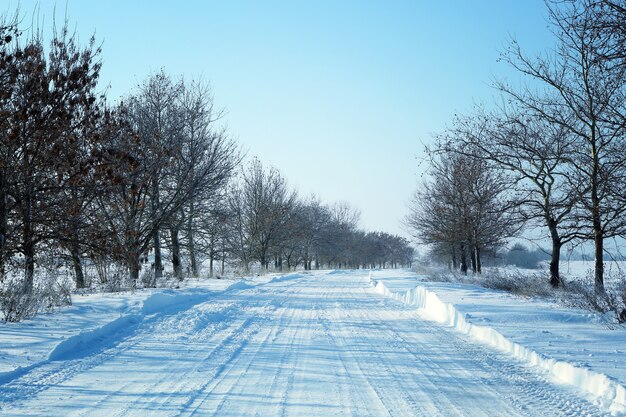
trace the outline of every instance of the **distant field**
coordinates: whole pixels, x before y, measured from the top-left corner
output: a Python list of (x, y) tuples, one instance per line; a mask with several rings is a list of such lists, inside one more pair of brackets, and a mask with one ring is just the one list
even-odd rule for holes
[[(569, 261), (567, 262), (561, 262), (561, 271), (564, 276), (585, 278), (587, 277), (591, 278), (593, 276), (594, 266), (594, 261)], [(626, 261), (609, 261), (605, 263), (605, 275), (607, 279), (626, 273)], [(545, 266), (547, 270), (547, 263)]]

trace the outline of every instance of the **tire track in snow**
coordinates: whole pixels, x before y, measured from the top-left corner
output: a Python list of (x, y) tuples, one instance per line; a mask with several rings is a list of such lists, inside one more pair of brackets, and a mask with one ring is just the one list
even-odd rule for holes
[[(341, 302), (335, 303), (334, 309), (329, 309), (324, 320), (330, 332), (331, 323), (336, 322), (337, 318), (343, 316), (346, 323), (342, 328), (335, 326), (335, 338), (341, 341), (340, 346), (350, 346), (348, 351), (352, 360), (359, 371), (366, 379), (367, 383), (376, 394), (384, 408), (380, 415), (403, 416), (428, 416), (439, 415), (434, 407), (428, 407), (429, 403), (426, 398), (416, 399), (411, 396), (421, 392), (410, 386), (405, 382), (406, 374), (390, 367), (386, 356), (389, 352), (387, 342), (381, 348), (365, 342), (365, 340), (354, 340), (353, 335), (358, 333), (351, 328), (358, 326), (361, 320), (355, 320), (351, 323), (352, 316), (349, 312), (362, 302), (355, 292), (358, 288), (352, 288), (346, 286), (335, 289), (340, 295)], [(383, 379), (392, 377), (394, 385), (391, 385)], [(373, 330), (369, 330), (366, 335), (372, 340)], [(367, 323), (378, 322), (379, 318), (374, 321), (368, 319)], [(361, 307), (365, 311), (371, 311), (372, 309)], [(365, 346), (363, 350), (359, 350), (361, 345)], [(438, 389), (433, 384), (432, 389)], [(447, 415), (451, 415), (449, 409)]]
[[(220, 295), (190, 309), (142, 325), (140, 331), (112, 348), (75, 362), (65, 361), (22, 376), (23, 387), (30, 381), (40, 385), (25, 393), (33, 398), (22, 397), (1, 415), (30, 416), (110, 417), (115, 416), (187, 417), (195, 415), (245, 416), (352, 416), (356, 417), (461, 415), (526, 416), (600, 416), (593, 405), (554, 385), (532, 369), (527, 369), (504, 355), (458, 336), (453, 331), (421, 319), (414, 309), (369, 291), (367, 277), (354, 273), (332, 275), (314, 275), (296, 280), (283, 280)], [(0, 405), (4, 394), (11, 394), (0, 386)]]
[[(208, 337), (224, 329), (228, 323), (232, 322), (234, 317), (233, 312), (236, 311), (234, 304), (230, 303), (218, 303), (211, 303), (223, 308), (219, 308), (208, 311), (200, 311), (203, 306), (195, 306), (190, 310), (180, 314), (187, 319), (186, 324), (195, 324), (194, 329), (200, 329)], [(114, 400), (119, 394), (129, 390), (136, 382), (135, 381), (125, 383), (120, 387), (109, 393), (99, 400), (93, 408), (97, 410), (102, 408), (106, 409), (105, 404), (110, 400)], [(169, 382), (167, 377), (168, 371), (172, 371), (176, 369), (175, 365), (170, 365), (160, 371), (164, 376), (155, 380), (151, 384), (146, 386), (147, 392), (153, 392), (158, 385)], [(209, 323), (212, 321), (208, 318), (216, 315), (221, 317), (230, 318), (221, 322), (207, 331), (208, 327), (200, 325), (203, 323)], [(175, 387), (164, 391), (169, 392), (176, 392), (186, 387), (186, 378), (180, 378), (181, 382), (172, 381), (170, 386)], [(157, 332), (167, 325), (168, 322), (176, 321), (178, 318), (168, 317), (153, 327), (150, 333)], [(131, 410), (137, 402), (128, 402), (122, 410), (116, 415), (124, 415)], [(72, 417), (92, 417), (94, 414), (94, 410), (87, 410)], [(144, 337), (132, 346), (135, 350), (145, 343), (147, 338)], [(167, 404), (172, 395), (167, 395), (160, 401), (161, 405)], [(187, 348), (187, 352), (191, 353), (191, 349)], [(110, 411), (105, 414), (110, 417)], [(190, 370), (187, 374), (191, 373), (195, 370)], [(118, 360), (123, 353), (117, 356)], [(194, 332), (189, 332), (190, 336)], [(130, 364), (130, 357), (128, 361)]]
[[(403, 315), (408, 315), (407, 321), (416, 329), (427, 329), (428, 333), (437, 338), (436, 346), (448, 346), (454, 348), (454, 354), (462, 356), (466, 361), (471, 361), (478, 366), (478, 370), (490, 377), (481, 377), (482, 386), (491, 387), (492, 392), (507, 399), (517, 410), (520, 415), (561, 416), (573, 417), (578, 416), (604, 416), (609, 415), (567, 387), (558, 386), (547, 381), (542, 373), (527, 367), (514, 359), (456, 333), (452, 330), (428, 321), (421, 319), (416, 311), (397, 301), (386, 298), (384, 302), (398, 307), (400, 311), (404, 310)], [(409, 332), (402, 332), (409, 337), (404, 337), (386, 322), (387, 329), (405, 342), (402, 345), (411, 351), (411, 347), (420, 342), (416, 337), (411, 337)], [(427, 362), (428, 366), (443, 370), (440, 365), (428, 357), (412, 352), (416, 361)], [(502, 389), (508, 386), (514, 388), (507, 392)], [(371, 294), (375, 297), (381, 297), (377, 294)]]
[[(10, 409), (15, 411), (16, 415), (23, 415), (25, 407), (20, 406), (22, 402), (27, 402), (32, 398), (40, 395), (51, 389), (61, 386), (74, 378), (80, 378), (84, 374), (96, 370), (101, 366), (107, 366), (110, 362), (121, 361), (132, 363), (133, 351), (139, 349), (142, 343), (154, 336), (154, 331), (162, 324), (167, 321), (175, 321), (192, 313), (200, 306), (208, 304), (212, 305), (227, 301), (232, 301), (225, 308), (212, 311), (207, 315), (217, 315), (225, 319), (212, 331), (221, 339), (225, 338), (221, 332), (230, 326), (245, 305), (231, 303), (238, 293), (245, 290), (237, 291), (218, 295), (203, 303), (195, 305), (189, 310), (183, 310), (172, 316), (161, 317), (156, 321), (142, 324), (142, 328), (131, 337), (123, 340), (115, 346), (79, 360), (73, 360), (54, 362), (34, 370), (0, 388), (0, 405), (2, 405), (3, 415)], [(119, 411), (120, 405), (116, 398), (120, 394), (124, 395), (130, 387), (137, 389), (137, 380), (124, 384), (106, 392), (99, 400), (100, 406), (104, 406), (109, 400)], [(119, 415), (132, 415), (133, 407), (146, 402), (146, 398), (139, 398), (123, 405)], [(167, 381), (167, 375), (143, 387), (149, 397), (151, 389)], [(95, 416), (98, 412), (92, 408), (85, 412), (79, 411), (78, 416)], [(175, 374), (180, 374), (176, 363), (172, 363), (170, 368), (162, 369), (167, 374), (170, 370)], [(109, 417), (116, 411), (110, 409), (102, 414)], [(36, 415), (49, 416), (49, 409)], [(71, 386), (67, 391), (82, 389), (78, 386)], [(242, 328), (234, 327), (233, 333), (241, 332)], [(153, 400), (153, 406), (158, 407), (157, 400)], [(59, 415), (67, 416), (67, 412), (59, 412)], [(133, 375), (128, 373), (127, 377), (133, 380)], [(166, 364), (168, 358), (163, 358)], [(200, 324), (200, 330), (204, 329)]]
[[(359, 365), (354, 354), (346, 354), (350, 351), (346, 342), (337, 336), (333, 336), (333, 332), (327, 319), (321, 318), (322, 324), (328, 337), (341, 353), (341, 366), (352, 389), (353, 397), (355, 390), (359, 401), (353, 401), (352, 403), (357, 410), (357, 415), (378, 416), (392, 416), (385, 404), (379, 391), (371, 383)], [(355, 381), (358, 381), (360, 385), (365, 387), (370, 396), (366, 396), (364, 392), (359, 389), (354, 390)], [(376, 410), (376, 414), (371, 413)]]
[[(149, 392), (164, 392), (168, 394), (161, 396), (154, 396), (150, 404), (150, 408), (154, 410), (163, 410), (168, 403), (167, 410), (175, 409), (175, 405), (169, 404), (174, 400), (181, 397), (180, 393), (188, 393), (196, 390), (193, 379), (187, 377), (201, 371), (200, 368), (208, 362), (214, 360), (216, 365), (222, 363), (224, 357), (227, 361), (234, 356), (236, 356), (245, 345), (247, 341), (259, 328), (253, 327), (252, 319), (247, 319), (227, 327), (229, 332), (206, 356), (198, 358), (194, 358), (197, 362), (197, 366), (182, 374), (176, 371), (177, 366), (173, 362), (171, 371), (164, 370), (162, 378), (155, 380), (153, 384), (144, 391)], [(135, 401), (128, 403), (126, 407), (118, 411), (111, 417), (121, 417), (133, 415), (133, 410), (143, 409), (137, 405), (145, 402), (145, 398), (140, 397)], [(176, 375), (176, 379), (183, 382), (173, 385), (168, 383), (172, 375)], [(188, 398), (194, 398), (192, 393)], [(166, 415), (172, 415), (169, 411)], [(142, 415), (143, 411), (138, 415)]]
[[(0, 410), (16, 407), (21, 401), (27, 400), (53, 387), (64, 383), (79, 374), (87, 372), (128, 351), (136, 346), (144, 335), (149, 333), (156, 325), (171, 318), (169, 314), (152, 316), (150, 320), (137, 324), (136, 331), (128, 335), (123, 335), (120, 339), (107, 342), (110, 346), (81, 358), (49, 362), (41, 364), (20, 376), (0, 386)], [(224, 295), (220, 294), (210, 300), (212, 301)], [(182, 314), (189, 310), (183, 309), (177, 313)], [(192, 305), (189, 309), (193, 309), (196, 305)]]
[(281, 397), (279, 401), (279, 417), (286, 417), (290, 414), (292, 405), (310, 403), (306, 398), (304, 390), (295, 390), (296, 383), (303, 384), (301, 375), (303, 370), (310, 366), (307, 349), (296, 349), (298, 342), (304, 346), (306, 334), (311, 334), (313, 329), (311, 327), (313, 314), (313, 309), (300, 309), (296, 306), (292, 306), (290, 315), (291, 321), (287, 326), (294, 327), (295, 320), (302, 323), (291, 332), (291, 337), (284, 345), (285, 359), (291, 359), (291, 368)]
[[(196, 359), (198, 365), (186, 375), (202, 374), (202, 381), (199, 385), (196, 380), (187, 381), (187, 377), (179, 377), (184, 383), (179, 386), (164, 390), (161, 383), (161, 390), (171, 393), (167, 397), (165, 404), (173, 397), (180, 397), (180, 392), (185, 392), (186, 400), (179, 405), (167, 407), (174, 410), (167, 416), (187, 416), (196, 415), (199, 408), (203, 405), (205, 397), (211, 392), (213, 384), (222, 380), (241, 358), (242, 353), (258, 333), (262, 333), (267, 328), (268, 316), (268, 311), (272, 311), (276, 308), (270, 297), (264, 296), (261, 303), (255, 299), (268, 291), (256, 288), (247, 291), (243, 303), (234, 302), (233, 322), (225, 322), (220, 331), (227, 331), (226, 335), (217, 331), (210, 335), (218, 339), (207, 355)], [(119, 416), (128, 415), (122, 411)], [(176, 375), (181, 372), (171, 372)]]
[[(491, 412), (485, 411), (481, 407), (471, 410), (471, 416), (490, 416), (494, 410), (508, 409), (507, 405), (498, 401), (498, 394), (482, 386), (479, 393), (474, 393), (467, 390), (463, 381), (472, 378), (471, 372), (461, 369), (452, 369), (453, 373), (437, 364), (431, 357), (437, 355), (436, 347), (447, 344), (427, 344), (417, 338), (415, 342), (409, 342), (401, 336), (400, 331), (395, 327), (404, 320), (395, 310), (364, 308), (363, 312), (368, 323), (377, 323), (376, 329), (385, 336), (377, 338), (385, 341), (380, 349), (375, 349), (376, 359), (376, 367), (369, 370), (380, 380), (394, 376), (393, 383), (398, 385), (399, 390), (385, 384), (381, 384), (386, 396), (391, 395), (404, 394), (401, 398), (408, 407), (418, 404), (425, 408), (418, 415), (429, 416), (433, 415), (448, 416), (460, 416), (467, 415), (466, 403), (463, 408), (454, 402), (455, 397), (463, 397), (473, 399), (475, 405), (480, 401), (484, 401), (484, 397), (487, 393), (496, 404), (489, 404)], [(390, 350), (409, 357), (403, 359), (402, 364), (396, 364), (388, 360), (387, 356), (380, 353)], [(344, 297), (363, 303), (362, 299), (366, 294), (357, 295), (362, 292), (362, 288), (355, 288), (351, 290), (344, 288), (343, 292), (351, 291), (353, 295), (348, 294)], [(431, 380), (433, 371), (436, 379), (446, 379), (446, 385)], [(450, 383), (454, 383), (454, 392), (452, 396), (449, 387)], [(412, 379), (407, 377), (407, 371), (414, 374)], [(419, 395), (419, 398), (412, 398), (408, 393), (412, 395)], [(414, 369), (410, 369), (410, 364), (414, 364)], [(428, 391), (430, 395), (425, 395), (423, 391)], [(460, 371), (462, 375), (454, 375)], [(515, 413), (511, 415), (522, 415)]]
[[(240, 372), (234, 382), (226, 380), (229, 375), (229, 371), (239, 364), (246, 355), (242, 355), (243, 349), (252, 343), (247, 343), (247, 346), (242, 346), (236, 355), (231, 355), (202, 386), (197, 389), (195, 395), (190, 397), (189, 401), (184, 405), (176, 416), (179, 417), (189, 417), (194, 416), (201, 412), (205, 415), (208, 413), (215, 415), (219, 415), (233, 391), (243, 379), (258, 356), (261, 348), (267, 345), (270, 337), (274, 337), (276, 333), (270, 325), (274, 322), (273, 317), (265, 317), (263, 321), (265, 328), (261, 330), (260, 323), (256, 333), (248, 338), (248, 342), (258, 333), (263, 334), (261, 342), (255, 342), (255, 349), (252, 354), (252, 358), (247, 361), (244, 366), (244, 372)], [(284, 302), (276, 304), (276, 297), (267, 297), (266, 307), (271, 306), (274, 312), (281, 310), (280, 319), (285, 313), (285, 309), (281, 308)], [(218, 394), (223, 396), (213, 410), (208, 404), (216, 394), (215, 391), (222, 385), (226, 385), (226, 391)], [(279, 281), (284, 285), (291, 287), (297, 284), (296, 282), (284, 281)], [(262, 291), (269, 292), (264, 286)], [(287, 289), (281, 292), (287, 292)], [(200, 410), (204, 408), (208, 410)]]

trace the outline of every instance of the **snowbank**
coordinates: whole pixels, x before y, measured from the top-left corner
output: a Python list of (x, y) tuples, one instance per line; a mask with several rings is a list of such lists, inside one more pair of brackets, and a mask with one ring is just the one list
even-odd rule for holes
[(227, 291), (244, 290), (262, 284), (267, 284), (299, 278), (305, 275), (301, 273), (252, 277), (248, 279), (189, 281), (185, 283), (187, 287), (176, 290), (169, 289), (140, 291), (135, 293), (78, 295), (74, 300), (74, 305), (50, 314), (44, 314), (20, 323), (7, 323), (0, 327), (0, 383), (6, 383), (45, 363), (56, 361), (80, 359), (108, 348), (133, 335), (141, 323), (178, 312), (206, 301), (217, 294)]
[(383, 281), (373, 279), (370, 272), (370, 282), (377, 292), (408, 304), (416, 306), (424, 317), (436, 322), (449, 326), (490, 346), (511, 354), (516, 358), (529, 364), (537, 366), (545, 370), (557, 381), (574, 386), (587, 393), (600, 405), (614, 414), (626, 414), (626, 388), (621, 384), (605, 374), (571, 364), (571, 363), (547, 357), (512, 340), (491, 327), (476, 324), (471, 322), (471, 316), (461, 313), (454, 304), (445, 302), (434, 292), (419, 284), (413, 288), (393, 291), (386, 286)]
[(251, 288), (252, 283), (242, 280), (215, 280), (203, 283), (191, 283), (192, 287), (176, 290), (167, 289), (115, 295), (89, 295), (76, 297), (74, 305), (51, 314), (44, 314), (20, 323), (7, 323), (0, 330), (0, 383), (6, 383), (47, 362), (79, 359), (112, 346), (134, 333), (142, 322), (178, 312), (203, 302), (220, 293)]

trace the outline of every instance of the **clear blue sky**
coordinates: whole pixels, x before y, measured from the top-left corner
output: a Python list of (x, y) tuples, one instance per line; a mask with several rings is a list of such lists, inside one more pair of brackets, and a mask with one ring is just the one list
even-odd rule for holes
[[(248, 153), (279, 169), (303, 195), (315, 193), (325, 202), (344, 200), (361, 209), (363, 228), (405, 234), (400, 223), (407, 211), (406, 205), (425, 168), (419, 165), (423, 142), (429, 142), (432, 133), (441, 131), (456, 112), (468, 111), (474, 102), (490, 102), (495, 94), (489, 83), (495, 77), (514, 79), (518, 76), (496, 59), (512, 35), (530, 52), (539, 51), (552, 45), (543, 0), (372, 1), (196, 1), (64, 0), (56, 3), (58, 20), (66, 15), (85, 43), (93, 32), (103, 44), (102, 82), (110, 85), (109, 96), (114, 99), (124, 95), (149, 74), (163, 67), (167, 73), (211, 81), (217, 106), (226, 107), (228, 128)], [(55, 1), (19, 1), (24, 26), (29, 26), (37, 3), (49, 29)], [(5, 11), (15, 10), (18, 0), (4, 0)]]

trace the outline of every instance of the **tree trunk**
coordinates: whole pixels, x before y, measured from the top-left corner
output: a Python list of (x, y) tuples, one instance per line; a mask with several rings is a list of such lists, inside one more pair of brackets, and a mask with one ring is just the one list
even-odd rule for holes
[(594, 232), (595, 254), (595, 292), (598, 294), (604, 294), (605, 290), (603, 276), (604, 269), (603, 258), (603, 232), (600, 226), (596, 228), (596, 223), (594, 220), (594, 229), (596, 229)]
[(131, 283), (132, 290), (136, 288), (137, 281), (139, 280), (139, 273), (141, 269), (140, 258), (140, 254), (136, 251), (130, 251), (128, 260), (129, 264), (129, 276)]
[(593, 166), (591, 176), (591, 198), (592, 208), (591, 213), (594, 236), (595, 252), (595, 271), (594, 275), (595, 281), (595, 292), (598, 294), (605, 294), (603, 275), (604, 270), (603, 259), (603, 242), (604, 236), (602, 228), (601, 215), (600, 199), (598, 195), (599, 181), (600, 174), (598, 150), (596, 147), (596, 139), (595, 119), (594, 124), (591, 129), (591, 140), (592, 146), (591, 153), (593, 160)]
[(154, 275), (153, 280), (151, 285), (156, 286), (157, 279), (161, 278), (163, 269), (162, 260), (160, 238), (160, 232), (158, 228), (154, 232), (153, 236), (154, 256)]
[[(162, 261), (160, 231), (160, 225), (157, 223), (153, 235), (154, 259), (154, 275), (152, 279), (152, 286), (156, 286), (157, 280), (162, 277), (163, 266)], [(160, 209), (160, 190), (159, 181), (160, 171), (153, 180), (152, 209), (153, 216), (158, 216)]]
[(460, 246), (460, 268), (461, 272), (465, 275), (467, 275), (468, 268), (467, 261), (467, 256), (464, 243), (463, 245), (462, 243)]
[(7, 237), (8, 219), (8, 201), (6, 189), (6, 185), (3, 171), (0, 171), (0, 282), (3, 282), (4, 278), (5, 270), (4, 266), (6, 261), (5, 258), (6, 256), (5, 249)]
[(24, 268), (25, 272), (23, 288), (23, 294), (31, 294), (33, 290), (34, 278), (34, 259), (35, 253), (33, 222), (32, 223), (33, 211), (33, 193), (32, 186), (29, 185), (29, 191), (26, 197), (25, 205), (23, 215), (23, 242)]
[[(171, 228), (170, 231), (171, 240), (172, 248), (172, 261), (173, 271), (174, 277), (181, 281), (183, 280), (183, 273), (180, 255), (179, 232), (177, 228)], [(156, 266), (155, 269), (156, 272)]]
[(559, 269), (560, 257), (560, 253), (562, 245), (562, 242), (557, 229), (556, 225), (553, 221), (549, 220), (548, 225), (551, 237), (552, 245), (552, 250), (550, 264), (550, 285), (555, 288), (560, 287), (561, 281)]
[(189, 254), (189, 260), (191, 269), (191, 273), (194, 278), (198, 277), (199, 274), (195, 248), (195, 238), (194, 234), (193, 221), (195, 214), (195, 206), (193, 202), (190, 204), (189, 217), (187, 223), (187, 234), (188, 242), (187, 247)]
[(472, 246), (470, 252), (470, 259), (472, 271), (475, 275), (477, 272), (477, 266), (476, 255), (476, 251), (474, 246)]
[(213, 277), (214, 273), (214, 251), (213, 242), (212, 242), (209, 249), (209, 277)]
[(85, 288), (85, 283), (82, 265), (79, 247), (77, 237), (75, 237), (72, 243), (70, 253), (71, 251), (71, 257), (74, 270), (75, 274), (75, 278), (76, 288), (81, 289)]
[(480, 274), (482, 273), (482, 269), (481, 254), (480, 248), (478, 246), (475, 248), (476, 254), (475, 253), (476, 259), (477, 273)]
[(27, 237), (25, 232), (24, 246), (23, 250), (25, 266), (25, 273), (23, 289), (23, 294), (32, 294), (34, 282), (34, 246), (32, 242), (32, 236)]

